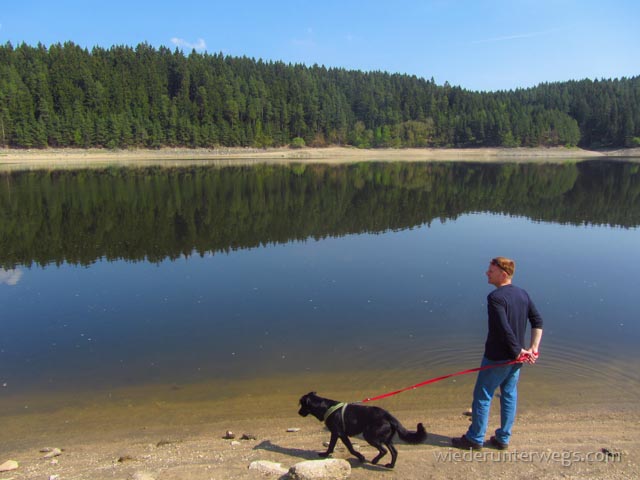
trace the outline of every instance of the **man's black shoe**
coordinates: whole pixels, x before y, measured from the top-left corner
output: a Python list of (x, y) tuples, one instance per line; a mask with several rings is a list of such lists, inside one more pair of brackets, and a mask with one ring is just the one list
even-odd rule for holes
[(451, 441), (453, 447), (466, 450), (468, 449), (481, 450), (484, 445), (468, 440), (467, 437), (464, 435), (459, 438), (452, 438)]
[(501, 442), (494, 436), (493, 435), (490, 439), (490, 444), (499, 450), (504, 450), (508, 449), (508, 444), (506, 443)]

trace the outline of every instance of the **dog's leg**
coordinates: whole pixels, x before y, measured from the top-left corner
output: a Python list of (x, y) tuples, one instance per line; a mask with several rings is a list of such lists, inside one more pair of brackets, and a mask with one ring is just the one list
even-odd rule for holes
[(386, 443), (386, 445), (391, 453), (392, 458), (391, 462), (385, 465), (385, 467), (390, 468), (394, 468), (397, 459), (398, 453), (396, 449), (391, 440), (388, 440), (390, 441)]
[(369, 438), (365, 437), (365, 440), (371, 445), (378, 450), (379, 454), (374, 458), (372, 459), (371, 463), (373, 464), (377, 464), (381, 458), (385, 456), (387, 452), (387, 451), (384, 447), (379, 441), (374, 438)]
[(349, 438), (346, 434), (342, 434), (341, 433), (340, 438), (347, 448), (351, 454), (358, 458), (360, 462), (365, 462), (366, 460), (364, 456), (360, 453), (355, 450)]
[(320, 457), (324, 458), (328, 457), (331, 453), (333, 453), (335, 447), (338, 439), (338, 434), (331, 432), (331, 436), (328, 448), (326, 452), (322, 452), (318, 454)]

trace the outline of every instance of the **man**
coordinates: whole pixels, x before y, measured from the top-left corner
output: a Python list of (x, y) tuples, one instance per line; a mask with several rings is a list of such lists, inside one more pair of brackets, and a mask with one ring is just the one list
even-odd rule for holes
[[(515, 261), (504, 257), (493, 258), (486, 273), (489, 283), (497, 288), (487, 296), (488, 320), (488, 332), (483, 360), (481, 366), (500, 364), (518, 359), (534, 365), (538, 356), (538, 350), (542, 334), (543, 321), (538, 311), (526, 291), (512, 284), (512, 278), (515, 271)], [(500, 427), (490, 439), (490, 443), (495, 447), (502, 450), (508, 448), (516, 413), (517, 395), (517, 386), (522, 362), (509, 365), (491, 368), (479, 372), (474, 390), (472, 408), (472, 422), (466, 434), (459, 438), (452, 438), (452, 445), (458, 448), (479, 450), (483, 447), (484, 439), (488, 424), (490, 407), (495, 390), (499, 387), (501, 391), (500, 402), (501, 413), (500, 420)], [(524, 349), (524, 343), (527, 320), (531, 323), (531, 341), (528, 348)]]

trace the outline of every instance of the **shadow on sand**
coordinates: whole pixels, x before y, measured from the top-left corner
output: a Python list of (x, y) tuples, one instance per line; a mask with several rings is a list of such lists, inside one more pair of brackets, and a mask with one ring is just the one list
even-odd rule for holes
[[(319, 451), (294, 448), (281, 446), (273, 443), (269, 440), (264, 440), (253, 448), (256, 450), (264, 450), (274, 452), (291, 457), (297, 457), (306, 460), (320, 460)], [(451, 437), (428, 432), (428, 436), (422, 444), (427, 445), (444, 448), (451, 447)], [(368, 462), (363, 464), (355, 458), (346, 458), (352, 468), (362, 468), (371, 471), (389, 471), (389, 469), (381, 465), (374, 465)], [(399, 444), (404, 444), (405, 442), (400, 441)]]

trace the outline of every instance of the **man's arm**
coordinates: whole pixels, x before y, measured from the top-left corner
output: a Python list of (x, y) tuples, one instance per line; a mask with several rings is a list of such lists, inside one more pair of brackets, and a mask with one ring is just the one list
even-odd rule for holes
[(534, 364), (538, 358), (538, 354), (539, 346), (542, 336), (543, 328), (531, 328), (531, 343), (529, 349), (525, 350), (522, 350), (521, 355), (526, 353), (527, 357), (526, 362), (530, 364)]
[(529, 305), (528, 318), (531, 325), (531, 342), (528, 350), (522, 350), (529, 355), (528, 356), (527, 362), (531, 364), (535, 363), (538, 357), (538, 352), (543, 330), (543, 320), (535, 305), (529, 297)]
[(531, 340), (530, 349), (533, 353), (537, 354), (539, 349), (539, 345), (541, 340), (543, 331), (542, 328), (532, 328), (531, 331)]

